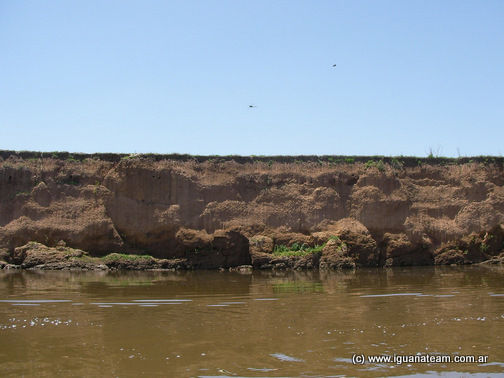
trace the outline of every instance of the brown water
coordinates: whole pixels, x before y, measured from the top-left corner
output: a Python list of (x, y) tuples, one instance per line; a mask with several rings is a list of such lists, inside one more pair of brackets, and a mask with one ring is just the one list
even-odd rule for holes
[[(245, 274), (197, 271), (182, 273), (149, 272), (108, 274), (51, 272), (0, 272), (0, 376), (70, 376), (271, 377), (382, 376), (402, 375), (485, 376), (504, 376), (504, 270), (496, 268), (430, 268), (359, 270), (353, 273), (264, 273)], [(488, 355), (488, 363), (402, 363), (371, 363), (352, 365), (352, 355), (404, 355), (417, 353), (435, 355)]]

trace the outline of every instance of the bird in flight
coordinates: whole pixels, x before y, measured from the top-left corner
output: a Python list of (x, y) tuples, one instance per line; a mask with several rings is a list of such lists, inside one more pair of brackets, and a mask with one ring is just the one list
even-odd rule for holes
[(258, 106), (254, 105), (250, 105), (247, 107), (251, 108), (255, 108)]
[(336, 67), (337, 65), (338, 64), (333, 64), (332, 67)]

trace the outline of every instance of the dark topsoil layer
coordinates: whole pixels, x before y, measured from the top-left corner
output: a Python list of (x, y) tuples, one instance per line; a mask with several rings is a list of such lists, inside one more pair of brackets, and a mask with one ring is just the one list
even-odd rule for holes
[(257, 162), (296, 163), (318, 162), (335, 163), (365, 163), (371, 161), (382, 161), (387, 164), (392, 164), (397, 161), (404, 167), (414, 167), (420, 164), (438, 165), (455, 164), (464, 164), (473, 162), (480, 163), (488, 163), (504, 165), (504, 157), (490, 156), (484, 156), (464, 157), (454, 158), (433, 156), (425, 157), (403, 156), (358, 156), (336, 155), (306, 155), (286, 156), (282, 155), (274, 156), (257, 156), (253, 155), (249, 156), (229, 155), (224, 156), (216, 155), (212, 155), (164, 154), (147, 153), (143, 154), (105, 153), (95, 153), (91, 154), (83, 153), (73, 153), (61, 151), (49, 152), (25, 151), (0, 150), (0, 158), (7, 159), (12, 156), (27, 159), (50, 158), (63, 160), (74, 159), (72, 160), (82, 161), (86, 159), (97, 159), (110, 162), (115, 162), (132, 157), (149, 159), (155, 161), (169, 160), (182, 162), (189, 161), (195, 161), (199, 163), (208, 161), (219, 162), (233, 161), (241, 164)]

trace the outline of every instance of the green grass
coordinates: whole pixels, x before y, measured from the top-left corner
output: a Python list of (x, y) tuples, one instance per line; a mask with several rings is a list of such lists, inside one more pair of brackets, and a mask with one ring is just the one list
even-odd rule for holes
[(365, 167), (366, 169), (374, 167), (376, 164), (377, 163), (373, 160), (369, 160), (365, 163)]
[(403, 163), (399, 160), (397, 158), (393, 158), (391, 161), (390, 165), (395, 169), (399, 169), (399, 170), (403, 168)]
[[(81, 256), (69, 256), (70, 259), (76, 261), (74, 260), (79, 261), (87, 263), (93, 263), (98, 264), (102, 262), (101, 258), (97, 257), (93, 257), (86, 254), (85, 254)], [(65, 251), (67, 254), (68, 257), (69, 253)]]
[[(132, 261), (151, 260), (154, 258), (149, 255), (135, 255), (115, 253), (112, 253), (102, 257), (95, 257), (85, 254), (81, 256), (71, 256), (71, 258), (77, 260), (85, 262), (96, 263), (104, 263), (104, 264), (113, 262), (124, 261)], [(64, 251), (68, 254), (71, 255), (72, 251), (70, 248), (69, 251)]]
[[(355, 163), (355, 158), (351, 157), (347, 157), (341, 158), (336, 159), (336, 158), (330, 156), (325, 159), (332, 165), (341, 164), (347, 163), (345, 164), (351, 164)], [(320, 159), (317, 161), (322, 162)]]
[[(273, 255), (281, 257), (300, 256), (306, 256), (310, 254), (317, 253), (321, 253), (324, 247), (326, 246), (327, 242), (326, 242), (321, 245), (315, 245), (313, 248), (305, 244), (294, 243), (290, 246), (282, 245), (275, 245), (273, 252)], [(341, 239), (337, 236), (330, 236), (328, 240), (334, 240), (341, 243)], [(342, 241), (341, 246), (347, 246)]]
[(365, 164), (365, 168), (367, 169), (375, 167), (381, 172), (384, 172), (385, 170), (385, 164), (383, 160), (377, 160), (379, 161), (372, 160), (368, 160)]
[(294, 243), (290, 247), (283, 245), (275, 245), (273, 255), (281, 257), (300, 256), (305, 256), (314, 253), (321, 253), (326, 243), (312, 247), (307, 246), (306, 244), (302, 244)]
[(149, 255), (133, 255), (127, 254), (113, 253), (109, 254), (109, 255), (102, 257), (102, 260), (109, 262), (110, 261), (115, 261), (126, 260), (135, 261), (143, 259), (153, 259), (153, 257)]
[(134, 154), (130, 154), (128, 155), (122, 156), (120, 160), (128, 160), (142, 157), (139, 155), (141, 154), (132, 153)]

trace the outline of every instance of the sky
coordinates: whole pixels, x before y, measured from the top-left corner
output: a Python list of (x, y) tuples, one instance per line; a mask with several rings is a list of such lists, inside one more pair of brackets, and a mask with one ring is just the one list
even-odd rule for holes
[(439, 156), (503, 155), (504, 151), (504, 1), (331, 0), (198, 0), (164, 1), (94, 0), (51, 1), (0, 0), (0, 149), (47, 151), (146, 153), (185, 153), (203, 155), (405, 155), (426, 156), (431, 152)]

